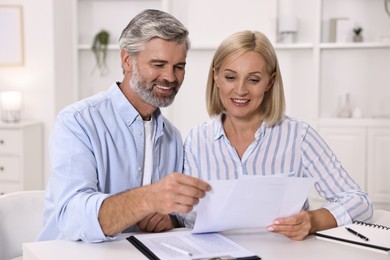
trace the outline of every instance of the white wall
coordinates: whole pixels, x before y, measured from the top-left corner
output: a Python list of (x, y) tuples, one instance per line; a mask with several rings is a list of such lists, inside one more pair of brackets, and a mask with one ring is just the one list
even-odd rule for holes
[(189, 30), (192, 47), (188, 54), (185, 79), (178, 95), (172, 105), (164, 110), (165, 115), (170, 119), (181, 132), (184, 139), (191, 128), (202, 122), (209, 120), (205, 102), (205, 90), (209, 68), (215, 50), (221, 41), (232, 33), (243, 30), (256, 30), (265, 33), (273, 42), (275, 39), (275, 31), (277, 11), (276, 8), (277, 1), (271, 0), (245, 0), (245, 4), (239, 4), (234, 0), (188, 0), (184, 1), (180, 0), (172, 0), (169, 8), (171, 13), (179, 19)]
[(45, 142), (44, 147), (44, 161), (46, 171), (47, 169), (47, 154), (46, 143), (48, 132), (53, 122), (54, 112), (54, 74), (53, 15), (53, 5), (52, 0), (37, 0), (33, 1), (25, 0), (0, 0), (0, 5), (20, 5), (23, 7), (24, 33), (24, 65), (13, 67), (0, 67), (0, 91), (13, 90), (21, 91), (23, 99), (22, 119), (29, 119), (42, 121), (44, 125), (44, 138)]
[(42, 122), (44, 126), (43, 137), (44, 141), (44, 186), (50, 173), (47, 146), (48, 139), (54, 120), (56, 113), (65, 105), (74, 99), (75, 86), (70, 83), (74, 73), (71, 64), (72, 55), (69, 55), (71, 46), (70, 29), (72, 24), (68, 22), (63, 22), (65, 18), (69, 20), (69, 1), (55, 0), (0, 0), (0, 5), (21, 5), (23, 10), (24, 54), (24, 63), (22, 66), (4, 67), (0, 67), (0, 91), (14, 90), (21, 91), (23, 100), (22, 115), (22, 120), (34, 120)]
[[(79, 57), (91, 55), (89, 49), (77, 52), (78, 36), (77, 31), (78, 25), (77, 14), (72, 13), (78, 0), (0, 0), (0, 5), (23, 5), (24, 21), (24, 37), (25, 61), (23, 66), (15, 67), (0, 67), (0, 91), (11, 90), (20, 90), (23, 95), (23, 119), (32, 119), (42, 121), (44, 125), (44, 146), (45, 184), (50, 173), (47, 149), (47, 141), (57, 112), (66, 105), (87, 94), (91, 94), (87, 84), (80, 84), (78, 74), (90, 76), (91, 64), (81, 63), (80, 70), (76, 66)], [(163, 111), (180, 130), (184, 138), (190, 128), (208, 119), (205, 104), (205, 86), (211, 59), (217, 45), (227, 36), (234, 32), (245, 29), (263, 31), (274, 43), (276, 36), (277, 0), (247, 0), (243, 1), (229, 0), (172, 0), (162, 1), (156, 0), (143, 2), (131, 0), (131, 4), (138, 5), (169, 3), (165, 6), (188, 27), (193, 48), (188, 55), (186, 77), (182, 87), (173, 105)], [(284, 79), (287, 102), (287, 112), (301, 119), (313, 119), (319, 115), (318, 109), (325, 115), (338, 104), (325, 102), (318, 108), (319, 102), (316, 88), (317, 82), (315, 62), (318, 57), (312, 57), (312, 50), (308, 48), (291, 52), (281, 49), (277, 50)], [(317, 36), (316, 22), (318, 14), (315, 10), (317, 1), (294, 0), (294, 9), (300, 16), (300, 32), (297, 37), (299, 42), (312, 42)], [(114, 23), (115, 29), (119, 20), (129, 21), (135, 9), (122, 8), (118, 17), (115, 7), (125, 5), (126, 1), (113, 1), (112, 9), (102, 8), (107, 14), (103, 22), (109, 24)], [(321, 97), (336, 102), (333, 96), (341, 89), (340, 83), (326, 92), (321, 93)], [(112, 49), (109, 58), (115, 64), (119, 63), (118, 50)], [(91, 3), (80, 1), (87, 7), (85, 12), (95, 14), (96, 8), (88, 7)], [(115, 74), (114, 78), (110, 78), (104, 88), (116, 80), (121, 80), (121, 75)], [(380, 73), (385, 75), (388, 62), (385, 59)], [(331, 66), (334, 58), (331, 54), (328, 59), (322, 62)], [(98, 28), (82, 27), (89, 33), (94, 33)], [(114, 64), (113, 71), (121, 73), (120, 66)], [(323, 71), (324, 75), (337, 71), (337, 65), (334, 70)], [(302, 106), (303, 93), (310, 99), (305, 99), (306, 105)], [(380, 92), (388, 93), (383, 83)], [(98, 16), (90, 18), (100, 21), (101, 9)], [(335, 56), (344, 53), (344, 49), (335, 52)], [(362, 99), (361, 104), (367, 104), (367, 111), (370, 103)], [(387, 99), (390, 95), (379, 95), (379, 98)], [(382, 108), (373, 106), (373, 113)], [(98, 6), (109, 1), (97, 1)], [(117, 42), (117, 35), (113, 35), (113, 42)], [(89, 44), (90, 39), (86, 39), (84, 44)], [(130, 17), (125, 17), (128, 11)], [(359, 3), (367, 0), (358, 0)], [(121, 24), (119, 30), (125, 25)], [(343, 67), (348, 66), (340, 63)], [(335, 9), (331, 7), (324, 9)], [(360, 106), (365, 109), (365, 105)]]

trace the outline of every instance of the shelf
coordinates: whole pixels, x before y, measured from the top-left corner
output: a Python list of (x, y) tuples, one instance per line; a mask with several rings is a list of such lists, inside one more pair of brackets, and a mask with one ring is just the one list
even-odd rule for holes
[(390, 48), (390, 43), (384, 42), (363, 42), (361, 43), (321, 43), (320, 45), (320, 49), (367, 49), (386, 48)]
[(315, 46), (311, 43), (297, 43), (287, 44), (279, 43), (275, 43), (274, 46), (275, 50), (296, 50), (307, 49), (311, 49)]
[[(287, 44), (283, 44), (277, 43), (273, 45), (276, 51), (277, 50), (291, 50), (312, 49), (314, 45), (311, 43), (303, 43)], [(219, 44), (215, 43), (192, 43), (191, 45), (191, 49), (189, 50), (216, 50)], [(78, 46), (78, 50), (90, 50), (91, 48), (91, 44), (79, 44)], [(109, 44), (108, 46), (108, 50), (119, 50), (119, 45), (117, 44)], [(387, 47), (390, 47), (389, 43)]]
[[(275, 50), (301, 50), (305, 49), (309, 50), (314, 48), (312, 47), (315, 46), (311, 43), (295, 43), (289, 44), (277, 43), (273, 43)], [(217, 49), (218, 45), (217, 43), (193, 43), (195, 44), (191, 44), (191, 49), (194, 50), (213, 50)]]
[(336, 127), (364, 127), (368, 126), (373, 127), (390, 127), (390, 117), (386, 118), (334, 118), (331, 117), (327, 118), (319, 118), (317, 123), (321, 126)]
[[(92, 44), (80, 44), (77, 46), (78, 50), (82, 51), (87, 50), (87, 51), (91, 50), (91, 48)], [(119, 45), (117, 44), (109, 44), (107, 48), (109, 50), (119, 50)]]
[(191, 43), (191, 49), (189, 50), (216, 50), (218, 48), (219, 44), (220, 43)]

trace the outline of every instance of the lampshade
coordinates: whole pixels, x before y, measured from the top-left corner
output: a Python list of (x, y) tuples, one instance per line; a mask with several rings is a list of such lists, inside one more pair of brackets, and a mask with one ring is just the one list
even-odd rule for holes
[(16, 122), (20, 121), (22, 100), (21, 93), (18, 91), (3, 91), (5, 92), (1, 92), (0, 97), (1, 113), (2, 117), (1, 117), (4, 122)]

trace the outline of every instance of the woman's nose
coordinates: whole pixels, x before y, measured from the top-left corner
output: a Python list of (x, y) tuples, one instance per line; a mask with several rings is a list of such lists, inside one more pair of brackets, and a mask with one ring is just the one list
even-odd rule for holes
[(247, 95), (248, 94), (248, 90), (245, 82), (239, 82), (237, 85), (235, 90), (238, 95), (243, 96)]

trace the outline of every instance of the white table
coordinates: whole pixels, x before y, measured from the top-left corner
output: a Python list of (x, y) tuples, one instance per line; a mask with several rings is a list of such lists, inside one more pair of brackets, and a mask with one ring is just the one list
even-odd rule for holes
[[(226, 235), (231, 239), (259, 255), (264, 260), (270, 259), (275, 260), (289, 259), (290, 260), (313, 259), (318, 260), (341, 259), (366, 260), (381, 259), (390, 260), (389, 256), (365, 250), (324, 241), (318, 240), (314, 237), (310, 237), (302, 241), (293, 241), (283, 236), (260, 231), (259, 233), (232, 234)], [(101, 243), (89, 243), (60, 240), (28, 243), (23, 244), (23, 260), (80, 260), (91, 259), (95, 260), (148, 259), (124, 238), (127, 236), (122, 236), (119, 240)]]
[[(270, 233), (266, 231), (248, 232), (235, 232), (225, 233), (226, 236), (260, 256), (263, 259), (281, 260), (285, 259), (292, 260), (312, 259), (319, 260), (342, 259), (365, 260), (379, 260), (384, 259), (389, 260), (390, 256), (366, 250), (315, 239), (312, 235), (303, 241), (293, 241), (281, 235)], [(78, 260), (91, 259), (95, 260), (148, 259), (125, 239), (129, 234), (122, 234), (122, 236), (116, 240), (102, 243), (91, 243), (67, 241), (61, 240), (27, 243), (23, 244), (23, 260)], [(373, 222), (389, 225), (390, 221), (389, 215), (376, 214), (375, 218)]]

